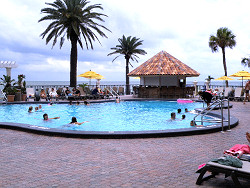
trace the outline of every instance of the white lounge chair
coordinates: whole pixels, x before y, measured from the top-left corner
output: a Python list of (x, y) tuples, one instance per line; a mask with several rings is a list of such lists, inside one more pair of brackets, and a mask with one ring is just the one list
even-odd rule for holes
[(27, 98), (28, 102), (30, 99), (34, 99), (32, 100), (35, 101), (35, 95), (34, 88), (26, 88)]
[(234, 100), (240, 100), (244, 99), (244, 96), (242, 96), (242, 88), (241, 87), (237, 87), (235, 90), (234, 95)]
[[(225, 174), (225, 178), (229, 176), (231, 176), (232, 179), (235, 185), (235, 187), (241, 187), (241, 184), (238, 178), (239, 177), (245, 178), (249, 180), (250, 178), (250, 162), (246, 161), (242, 161), (243, 165), (242, 164), (242, 168), (238, 168), (224, 165), (209, 161), (202, 169), (201, 168), (200, 174), (196, 182), (197, 185), (201, 185), (202, 182), (214, 177), (219, 173), (223, 173)], [(203, 177), (208, 170), (212, 175), (205, 177)]]
[(223, 97), (225, 98), (229, 98), (229, 94), (232, 90), (234, 88), (230, 87), (226, 87), (224, 93)]
[(0, 101), (7, 101), (7, 98), (4, 92), (0, 89)]

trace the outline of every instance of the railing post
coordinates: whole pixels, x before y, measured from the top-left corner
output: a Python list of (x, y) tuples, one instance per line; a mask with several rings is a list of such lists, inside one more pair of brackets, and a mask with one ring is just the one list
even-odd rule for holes
[(221, 121), (222, 131), (220, 132), (224, 133), (224, 129), (223, 125), (224, 127), (223, 120), (223, 103), (224, 103), (222, 99), (221, 102), (221, 106), (220, 104), (221, 108)]
[(230, 126), (230, 113), (229, 100), (227, 100), (228, 102), (228, 130), (226, 131), (231, 131)]

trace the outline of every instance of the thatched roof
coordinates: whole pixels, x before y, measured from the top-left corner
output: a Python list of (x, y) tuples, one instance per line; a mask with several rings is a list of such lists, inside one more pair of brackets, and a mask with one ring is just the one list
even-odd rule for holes
[(140, 76), (159, 75), (183, 75), (189, 77), (195, 76), (199, 76), (200, 74), (196, 71), (191, 68), (165, 51), (161, 51), (150, 59), (132, 71), (127, 75), (132, 76)]

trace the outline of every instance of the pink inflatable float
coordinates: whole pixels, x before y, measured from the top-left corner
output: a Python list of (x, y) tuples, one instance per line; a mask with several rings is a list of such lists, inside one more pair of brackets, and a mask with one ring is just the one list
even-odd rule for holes
[(194, 102), (190, 99), (177, 99), (177, 103), (192, 103)]

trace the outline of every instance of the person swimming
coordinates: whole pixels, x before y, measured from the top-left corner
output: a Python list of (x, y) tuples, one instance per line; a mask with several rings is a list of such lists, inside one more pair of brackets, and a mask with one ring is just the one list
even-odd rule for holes
[(181, 109), (178, 109), (177, 112), (180, 113), (181, 113)]
[(32, 113), (33, 107), (31, 105), (28, 110), (29, 113)]
[(176, 114), (177, 113), (173, 112), (171, 114), (171, 120), (175, 120), (176, 118)]
[(43, 114), (43, 118), (45, 122), (46, 121), (53, 119), (60, 119), (60, 117), (48, 118), (48, 114), (44, 113), (46, 114)]
[(120, 103), (120, 99), (117, 95), (116, 98), (115, 103)]
[(72, 122), (71, 120), (70, 124), (75, 124), (80, 125), (87, 122), (89, 121), (80, 122), (82, 123), (78, 122), (77, 121), (76, 117), (72, 117)]
[(183, 114), (182, 116), (182, 120), (184, 120), (186, 117), (187, 116)]
[(90, 105), (88, 101), (85, 100), (84, 103), (84, 105), (89, 106)]
[(201, 127), (204, 125), (197, 125), (195, 121), (193, 120), (190, 121), (190, 126)]

